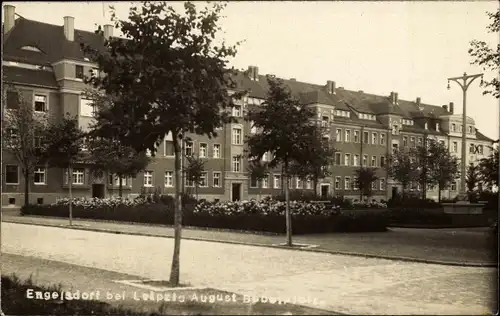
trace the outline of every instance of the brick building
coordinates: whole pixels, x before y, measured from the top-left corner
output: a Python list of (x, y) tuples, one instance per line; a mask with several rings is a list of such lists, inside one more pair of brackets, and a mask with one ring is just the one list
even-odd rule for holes
[[(388, 199), (400, 187), (388, 178), (384, 166), (392, 149), (397, 146), (416, 146), (422, 143), (424, 137), (434, 138), (446, 144), (454, 154), (461, 154), (461, 115), (454, 115), (453, 102), (446, 106), (425, 105), (419, 97), (414, 101), (399, 100), (397, 92), (391, 92), (386, 96), (379, 96), (357, 91), (350, 91), (336, 85), (335, 81), (327, 81), (325, 85), (305, 83), (291, 79), (284, 82), (302, 102), (317, 109), (318, 118), (330, 127), (330, 136), (334, 141), (336, 150), (332, 177), (322, 180), (317, 190), (322, 194), (341, 195), (356, 198), (360, 196), (354, 185), (354, 169), (361, 164), (378, 168), (379, 179), (374, 184), (374, 199)], [(4, 52), (2, 63), (4, 84), (14, 85), (34, 107), (35, 111), (47, 112), (56, 117), (68, 112), (77, 116), (81, 127), (85, 130), (92, 119), (92, 103), (82, 97), (84, 75), (93, 70), (96, 65), (84, 57), (78, 41), (82, 41), (101, 48), (105, 38), (114, 34), (112, 26), (106, 25), (102, 34), (74, 29), (75, 21), (73, 17), (65, 17), (60, 26), (15, 17), (15, 7), (6, 4), (4, 8), (3, 42)], [(279, 170), (275, 170), (260, 184), (247, 176), (247, 162), (238, 156), (243, 153), (245, 137), (254, 132), (249, 123), (242, 119), (247, 106), (259, 105), (265, 97), (267, 86), (266, 77), (258, 73), (258, 67), (250, 66), (247, 71), (240, 72), (236, 79), (240, 87), (249, 90), (249, 95), (232, 111), (238, 122), (226, 125), (215, 139), (190, 134), (194, 142), (183, 144), (186, 154), (195, 153), (207, 160), (204, 184), (198, 189), (201, 198), (224, 200), (256, 198), (281, 192), (283, 184)], [(167, 135), (154, 160), (146, 170), (133, 179), (124, 179), (124, 195), (135, 196), (143, 189), (157, 189), (165, 194), (173, 194), (175, 186), (173, 153), (171, 135)], [(60, 197), (67, 196), (67, 171), (39, 166), (30, 182), (32, 203), (51, 203)], [(101, 194), (108, 196), (117, 194), (118, 180), (111, 175), (101, 178), (94, 177), (86, 165), (75, 166), (73, 174), (73, 191), (75, 196), (89, 196)], [(21, 204), (23, 200), (24, 184), (20, 169), (15, 159), (4, 152), (2, 168), (2, 204)], [(475, 126), (474, 120), (469, 118), (467, 128), (469, 152), (467, 163), (488, 156), (492, 140), (480, 133)], [(312, 190), (312, 183), (295, 179), (290, 183), (293, 189)], [(443, 193), (443, 197), (453, 197), (458, 193), (459, 183)], [(428, 197), (437, 197), (437, 191), (428, 191)], [(192, 186), (186, 182), (184, 186), (188, 189)], [(3, 106), (9, 109), (8, 102)]]

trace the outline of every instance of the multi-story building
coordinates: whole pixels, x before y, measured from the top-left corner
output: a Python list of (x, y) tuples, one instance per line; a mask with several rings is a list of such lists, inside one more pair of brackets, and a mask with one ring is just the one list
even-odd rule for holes
[[(414, 101), (400, 100), (396, 91), (382, 97), (359, 91), (348, 91), (330, 80), (324, 85), (305, 83), (292, 79), (283, 81), (301, 102), (315, 108), (319, 119), (330, 128), (330, 136), (337, 150), (331, 171), (332, 176), (321, 181), (316, 189), (323, 195), (341, 195), (354, 198), (359, 197), (359, 191), (355, 186), (354, 171), (359, 165), (376, 167), (379, 179), (373, 185), (374, 199), (386, 199), (401, 188), (388, 177), (384, 167), (393, 148), (403, 146), (413, 147), (423, 144), (424, 137), (434, 138), (446, 144), (453, 153), (461, 154), (461, 116), (454, 114), (453, 102), (446, 106), (425, 105), (419, 97)], [(33, 105), (35, 111), (47, 112), (56, 117), (68, 112), (77, 116), (81, 128), (86, 129), (92, 119), (92, 102), (83, 97), (83, 77), (97, 66), (81, 52), (79, 42), (83, 41), (97, 47), (103, 43), (105, 38), (113, 35), (113, 26), (105, 25), (102, 34), (74, 29), (74, 17), (65, 17), (60, 26), (15, 17), (15, 7), (6, 4), (4, 8), (3, 42), (4, 52), (2, 63), (3, 83), (15, 86), (27, 102)], [(280, 170), (273, 170), (268, 177), (259, 183), (248, 176), (246, 160), (240, 157), (244, 153), (245, 137), (257, 131), (242, 118), (248, 107), (260, 105), (266, 96), (267, 82), (266, 77), (258, 73), (258, 67), (250, 66), (247, 71), (240, 72), (236, 78), (240, 87), (250, 92), (233, 110), (233, 115), (239, 119), (237, 123), (228, 124), (218, 132), (218, 137), (211, 139), (205, 136), (189, 135), (194, 141), (184, 144), (183, 150), (187, 155), (195, 153), (206, 160), (204, 180), (198, 191), (200, 198), (226, 200), (241, 200), (279, 193), (284, 188)], [(21, 204), (25, 185), (30, 185), (31, 203), (49, 203), (68, 194), (67, 171), (39, 165), (29, 183), (24, 183), (19, 165), (13, 157), (3, 152), (2, 204)], [(174, 165), (171, 135), (167, 135), (159, 148), (153, 163), (136, 177), (123, 180), (124, 195), (135, 196), (144, 188), (158, 188), (165, 194), (172, 194), (176, 185), (174, 177)], [(117, 194), (118, 180), (111, 175), (101, 178), (94, 177), (88, 166), (78, 165), (73, 170), (73, 195), (78, 196), (108, 196)], [(475, 126), (473, 118), (469, 118), (466, 126), (469, 151), (467, 163), (488, 156), (492, 140), (480, 133)], [(291, 189), (313, 190), (312, 182), (293, 178), (290, 184)], [(445, 197), (456, 195), (459, 187), (458, 182), (442, 194)], [(437, 192), (429, 191), (428, 197), (437, 196)], [(187, 181), (183, 184), (188, 188), (193, 185)], [(270, 154), (264, 156), (262, 160), (271, 159)], [(13, 105), (6, 103), (6, 110)]]

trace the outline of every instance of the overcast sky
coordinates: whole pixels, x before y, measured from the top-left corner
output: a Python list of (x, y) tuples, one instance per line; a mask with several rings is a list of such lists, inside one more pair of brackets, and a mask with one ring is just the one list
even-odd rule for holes
[[(224, 37), (228, 43), (246, 40), (239, 48), (239, 53), (231, 62), (236, 68), (245, 69), (250, 65), (258, 66), (261, 74), (269, 73), (284, 78), (295, 78), (299, 81), (322, 84), (331, 79), (348, 90), (363, 90), (368, 93), (387, 95), (392, 91), (398, 92), (401, 99), (413, 100), (420, 96), (423, 102), (436, 105), (455, 103), (455, 113), (462, 113), (462, 92), (457, 84), (451, 83), (451, 90), (446, 90), (447, 78), (481, 72), (480, 68), (470, 65), (471, 58), (468, 54), (469, 42), (473, 39), (485, 40), (495, 47), (498, 43), (498, 35), (487, 33), (488, 18), (486, 13), (498, 10), (498, 1), (451, 2), (298, 2), (230, 2), (223, 14), (227, 17), (220, 23), (225, 32)], [(109, 23), (109, 5), (114, 5), (119, 17), (126, 18), (131, 2), (8, 2), (16, 6), (16, 12), (25, 18), (59, 25), (63, 25), (63, 16), (75, 16), (75, 28), (91, 31), (95, 30), (95, 24)], [(483, 96), (477, 80), (468, 90), (467, 114), (475, 120), (478, 128), (489, 137), (497, 139), (499, 132), (499, 101), (490, 96)], [(174, 7), (181, 7), (182, 3), (174, 3)]]

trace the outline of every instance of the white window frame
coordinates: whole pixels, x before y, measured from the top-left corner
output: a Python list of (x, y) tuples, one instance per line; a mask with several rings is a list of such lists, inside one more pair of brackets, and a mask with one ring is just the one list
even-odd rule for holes
[(368, 166), (368, 155), (366, 154), (364, 154), (362, 158), (361, 164), (363, 165), (361, 166)]
[(206, 143), (199, 143), (199, 158), (207, 158), (208, 154), (208, 144)]
[[(184, 144), (184, 152), (185, 156), (192, 156), (194, 152), (194, 142), (192, 141), (185, 141)], [(191, 152), (189, 155), (188, 152), (188, 148)]]
[(361, 161), (360, 159), (360, 155), (359, 154), (355, 154), (353, 157), (353, 166), (359, 166)]
[(233, 108), (232, 109), (232, 116), (235, 117), (242, 117), (243, 110), (243, 106), (238, 104), (235, 104)]
[(200, 182), (199, 187), (205, 188), (208, 187), (208, 172), (202, 172), (200, 178)]
[[(336, 152), (334, 157), (335, 161), (335, 164), (339, 166), (345, 165), (343, 163), (342, 154), (340, 152)], [(339, 158), (337, 161), (337, 157)], [(337, 163), (338, 160), (338, 165)]]
[(349, 153), (345, 153), (344, 156), (344, 166), (350, 166), (351, 164), (351, 154)]
[(416, 138), (413, 136), (411, 136), (410, 139), (410, 147), (414, 148), (415, 147), (417, 146)]
[(385, 191), (385, 178), (380, 178), (379, 181), (380, 179), (379, 184), (379, 190), (384, 191)]
[(385, 133), (381, 133), (380, 136), (380, 145), (385, 145), (386, 143), (386, 135)]
[(219, 144), (213, 144), (213, 158), (221, 158), (221, 145)]
[(457, 191), (457, 182), (455, 181), (453, 181), (450, 186), (450, 190), (453, 191)]
[(440, 130), (440, 123), (436, 123), (435, 128), (437, 129), (435, 130), (439, 132)]
[[(232, 130), (232, 144), (235, 145), (242, 145), (243, 136), (243, 132), (242, 128), (238, 127), (233, 127)], [(238, 132), (239, 130), (239, 134)]]
[[(34, 185), (46, 185), (47, 183), (47, 169), (44, 167), (36, 167), (33, 173), (33, 177)], [(43, 181), (41, 182), (36, 182), (36, 175), (39, 174), (43, 175)]]
[(403, 145), (404, 147), (408, 147), (408, 136), (403, 136)]
[(468, 132), (469, 134), (473, 134), (473, 130), (472, 126), (468, 126)]
[(377, 156), (374, 156), (374, 154), (371, 158), (370, 166), (373, 167), (377, 167)]
[[(48, 112), (48, 98), (47, 94), (39, 93), (35, 93), (33, 99), (33, 111), (37, 113), (44, 113)], [(45, 110), (41, 111), (36, 110), (37, 97), (38, 99), (39, 97), (43, 97), (44, 99), (44, 109)]]
[(345, 177), (344, 178), (344, 190), (350, 190), (351, 188), (351, 177), (347, 176)]
[(456, 125), (457, 124), (453, 123), (451, 125), (451, 132), (456, 132)]
[(276, 189), (280, 189), (281, 187), (281, 175), (275, 175), (277, 174), (273, 175), (273, 188)]
[(353, 133), (353, 139), (354, 143), (359, 143), (360, 141), (360, 131), (356, 130)]
[(298, 176), (296, 179), (296, 189), (302, 189), (303, 185), (303, 183), (302, 178), (301, 180)]
[[(85, 183), (85, 169), (83, 168), (73, 168), (72, 171), (72, 185), (84, 185)], [(68, 180), (68, 169), (66, 169), (65, 172), (65, 184), (67, 185), (69, 181)], [(81, 176), (81, 183), (79, 180), (78, 182), (76, 181), (80, 178), (78, 177)]]
[[(221, 187), (221, 183), (222, 173), (219, 171), (214, 171), (212, 175), (213, 177), (213, 187), (219, 188)], [(218, 183), (216, 183), (216, 181), (217, 179)]]
[(340, 176), (336, 176), (335, 179), (335, 181), (334, 186), (335, 190), (341, 190), (341, 186), (342, 188), (341, 184), (342, 180)]
[[(144, 170), (143, 181), (143, 186), (146, 187), (153, 187), (154, 185), (153, 175), (154, 175), (153, 171), (147, 170), (145, 172)], [(148, 183), (150, 182), (146, 180), (149, 179), (151, 183)]]
[[(120, 180), (118, 176), (114, 176), (113, 179), (114, 177), (114, 186), (119, 186), (120, 184)], [(122, 182), (122, 186), (127, 186), (127, 181), (128, 181), (127, 177), (122, 177), (121, 182)]]
[(381, 168), (385, 167), (386, 163), (385, 156), (381, 156), (380, 159), (380, 166)]
[(457, 153), (458, 151), (458, 143), (457, 141), (453, 141), (452, 144), (452, 151), (453, 153)]
[(345, 129), (344, 134), (344, 142), (346, 143), (350, 143), (351, 141), (351, 130), (349, 129)]
[(164, 186), (168, 188), (170, 188), (174, 187), (174, 172), (169, 170), (168, 170), (166, 171), (165, 172), (165, 177)]
[[(83, 65), (79, 65), (75, 64), (75, 76), (74, 78), (78, 80), (83, 80), (85, 77), (85, 67)], [(82, 69), (82, 78), (80, 78), (76, 75), (78, 75), (78, 70), (77, 72), (78, 67), (81, 67)]]
[(231, 168), (232, 172), (241, 172), (241, 157), (237, 156), (233, 156), (232, 159), (231, 164)]
[[(6, 164), (5, 167), (5, 184), (8, 185), (19, 185), (20, 179), (20, 169), (18, 165), (8, 164)], [(11, 167), (12, 166), (16, 167), (17, 175), (17, 182), (15, 183), (7, 182), (7, 167)]]
[(267, 175), (265, 178), (261, 179), (261, 187), (263, 188), (267, 188), (265, 189), (269, 188), (269, 179)]
[(378, 143), (378, 133), (376, 132), (372, 132), (372, 144), (374, 145)]
[(258, 185), (258, 181), (256, 177), (252, 176), (250, 176), (250, 183), (249, 187), (252, 188), (256, 188), (260, 187)]
[(81, 116), (90, 117), (95, 117), (95, 105), (94, 107), (93, 102), (91, 99), (87, 99), (81, 96), (80, 95), (79, 102), (79, 113)]
[(306, 189), (312, 189), (312, 181), (309, 179), (307, 179), (306, 182)]
[(341, 128), (337, 128), (336, 131), (336, 141), (338, 142), (342, 142), (342, 130)]
[(372, 182), (371, 185), (371, 189), (373, 190), (377, 190), (377, 185), (376, 180)]

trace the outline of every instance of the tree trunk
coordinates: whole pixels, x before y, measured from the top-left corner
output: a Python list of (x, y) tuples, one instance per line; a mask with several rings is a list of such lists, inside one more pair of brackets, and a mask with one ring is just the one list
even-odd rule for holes
[(181, 150), (177, 133), (172, 133), (172, 137), (175, 155), (175, 163), (174, 161), (175, 169), (175, 198), (174, 229), (174, 248), (171, 267), (170, 276), (170, 282), (172, 286), (179, 286), (180, 268), (180, 247), (181, 243), (182, 221), (182, 210), (181, 181)]
[(292, 230), (291, 223), (292, 225), (291, 218), (290, 208), (289, 187), (288, 164), (288, 163), (286, 160), (284, 165), (286, 180), (285, 195), (286, 207), (285, 211), (286, 219), (286, 228), (287, 242), (287, 246), (292, 246)]
[(119, 175), (119, 197), (122, 198), (123, 189), (122, 182), (122, 177), (123, 179), (122, 175)]
[(72, 226), (73, 215), (72, 208), (72, 173), (73, 169), (71, 164), (68, 169), (68, 179), (69, 197), (69, 225)]
[(320, 182), (316, 179), (314, 179), (313, 181), (313, 185), (314, 195), (316, 199), (318, 196), (318, 182)]
[(441, 203), (441, 193), (442, 189), (441, 185), (438, 185), (438, 203)]
[(30, 179), (30, 173), (27, 171), (25, 171), (24, 177), (25, 182), (24, 187), (24, 205), (27, 206), (29, 205), (29, 197)]
[(196, 200), (198, 201), (199, 198), (198, 193), (198, 185), (199, 187), (198, 181), (195, 186), (195, 192)]

